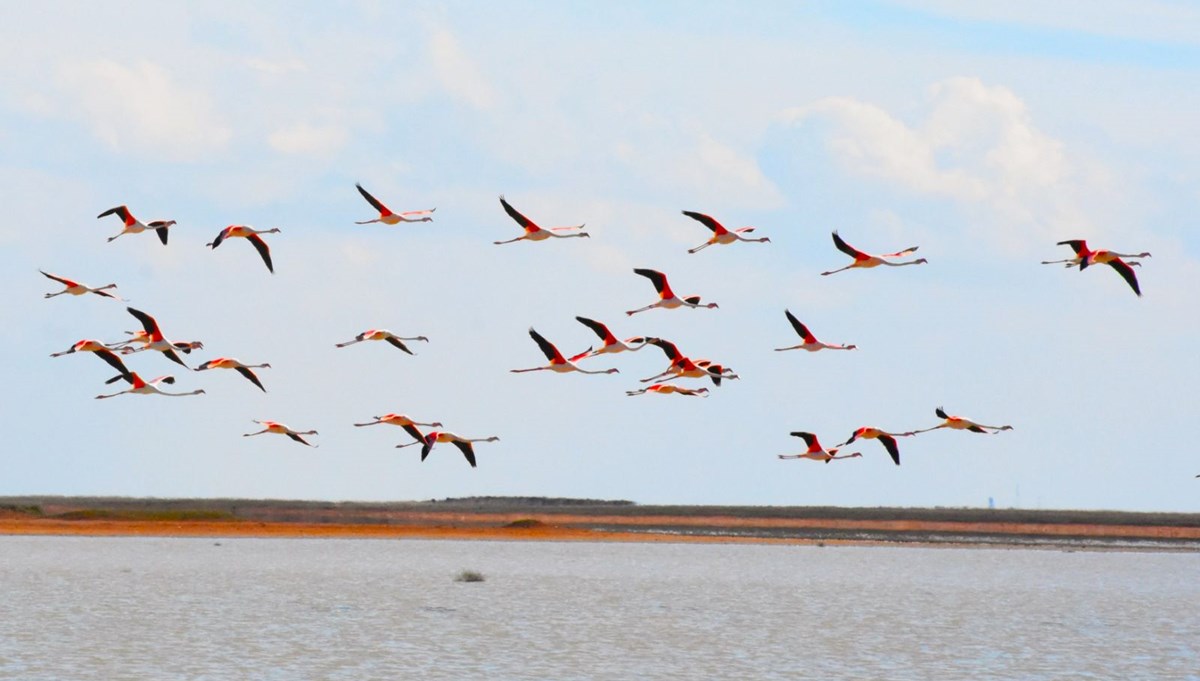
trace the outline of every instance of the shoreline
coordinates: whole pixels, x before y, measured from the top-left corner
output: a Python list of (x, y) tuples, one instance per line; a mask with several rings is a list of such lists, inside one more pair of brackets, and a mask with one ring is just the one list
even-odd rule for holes
[(0, 512), (0, 536), (94, 536), (232, 538), (327, 538), (664, 543), (865, 546), (919, 546), (1200, 552), (1200, 523), (1158, 524), (1058, 522), (1017, 522), (1010, 518), (957, 520), (903, 517), (903, 510), (895, 510), (891, 517), (864, 518), (861, 511), (847, 508), (843, 514), (820, 513), (821, 517), (798, 517), (796, 508), (769, 514), (757, 509), (741, 514), (728, 513), (688, 515), (662, 512), (663, 508), (623, 509), (618, 514), (606, 507), (559, 507), (549, 510), (525, 504), (521, 508), (441, 510), (434, 501), (383, 509), (374, 506), (370, 512), (316, 505), (305, 514), (297, 511), (296, 502), (263, 503), (259, 518), (211, 510), (188, 510), (181, 501), (74, 503), (60, 499), (44, 506), (4, 506)]

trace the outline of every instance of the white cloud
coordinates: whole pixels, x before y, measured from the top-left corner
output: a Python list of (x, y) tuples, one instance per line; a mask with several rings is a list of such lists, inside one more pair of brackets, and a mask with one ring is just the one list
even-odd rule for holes
[(1023, 101), (1006, 87), (986, 85), (976, 78), (957, 77), (930, 86), (928, 115), (917, 125), (910, 125), (878, 106), (848, 98), (827, 98), (787, 112), (784, 116), (795, 125), (808, 125), (818, 121), (827, 123), (826, 144), (832, 156), (854, 173), (876, 177), (920, 194), (947, 197), (988, 212), (993, 226), (1002, 222), (1006, 227), (990, 231), (996, 239), (1013, 246), (1028, 235), (1043, 238), (1090, 224), (1079, 198), (1089, 185), (1103, 184), (1103, 172), (1089, 168), (1085, 172), (1069, 163), (1062, 143), (1037, 130)]
[(333, 125), (317, 126), (306, 123), (297, 123), (274, 131), (267, 137), (271, 147), (284, 153), (323, 156), (334, 153), (346, 143), (348, 134), (345, 128)]
[(231, 136), (230, 130), (213, 107), (206, 93), (177, 84), (163, 66), (143, 60), (131, 66), (105, 59), (68, 63), (61, 68), (58, 81), (63, 90), (64, 108), (70, 113), (80, 116), (98, 138), (118, 152), (135, 152), (176, 161), (188, 161), (208, 157), (225, 148)]
[(453, 96), (478, 109), (484, 110), (491, 109), (495, 104), (496, 96), (494, 91), (485, 79), (476, 63), (464, 52), (455, 36), (446, 29), (433, 29), (428, 44), (428, 50), (437, 78), (444, 89)]

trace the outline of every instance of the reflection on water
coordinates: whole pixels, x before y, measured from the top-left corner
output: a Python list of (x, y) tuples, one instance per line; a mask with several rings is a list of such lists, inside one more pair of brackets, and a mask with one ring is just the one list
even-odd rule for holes
[[(0, 679), (367, 679), (371, 678), (606, 679), (659, 678), (810, 679), (1200, 679), (1200, 555), (1022, 550), (358, 540), (0, 537)], [(486, 582), (464, 584), (453, 579), (464, 568), (484, 573)]]

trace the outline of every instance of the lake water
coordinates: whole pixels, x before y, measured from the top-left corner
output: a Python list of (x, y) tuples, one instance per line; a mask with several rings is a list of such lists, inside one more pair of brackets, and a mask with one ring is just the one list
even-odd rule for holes
[[(925, 548), (359, 540), (0, 537), (0, 678), (28, 680), (103, 679), (705, 679), (1200, 679), (1200, 554)], [(461, 584), (453, 579), (463, 569), (481, 572), (487, 581)]]

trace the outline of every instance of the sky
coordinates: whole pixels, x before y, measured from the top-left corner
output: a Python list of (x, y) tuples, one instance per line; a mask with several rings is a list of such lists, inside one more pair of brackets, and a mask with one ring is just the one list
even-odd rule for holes
[[(1165, 2), (897, 2), (327, 3), (49, 3), (0, 5), (0, 169), (7, 205), (0, 227), (0, 368), (6, 378), (0, 496), (33, 494), (382, 500), (511, 495), (628, 499), (641, 503), (875, 506), (945, 506), (1200, 511), (1200, 456), (1190, 442), (1198, 419), (1200, 233), (1200, 4)], [(38, 268), (95, 285), (119, 283), (118, 293), (157, 318), (169, 339), (204, 341), (188, 364), (225, 355), (273, 367), (259, 371), (265, 394), (231, 371), (189, 373), (154, 352), (128, 357), (130, 368), (144, 375), (175, 374), (177, 390), (206, 389), (197, 397), (124, 396), (96, 402), (112, 370), (90, 355), (48, 356), (85, 337), (114, 342), (138, 325), (120, 303), (95, 296), (42, 298), (58, 288)], [(624, 394), (667, 365), (658, 349), (586, 360), (589, 368), (620, 368), (614, 375), (510, 374), (546, 361), (526, 332), (532, 326), (569, 354), (598, 342), (576, 314), (606, 322), (618, 336), (658, 335), (740, 374), (703, 398)], [(900, 432), (936, 425), (935, 407), (1014, 430), (991, 436), (941, 430), (901, 440), (902, 466), (895, 467), (877, 442), (855, 443), (863, 458), (829, 464), (775, 458), (804, 448), (789, 431), (814, 431), (830, 447), (864, 424)], [(477, 446), (474, 471), (450, 444), (439, 445), (424, 463), (395, 426), (353, 427), (385, 412), (401, 412), (469, 437), (500, 437)], [(1141, 299), (1107, 266), (1079, 272), (1038, 263), (1071, 255), (1058, 241), (1077, 238), (1120, 252), (1152, 252), (1138, 271)], [(847, 263), (829, 239), (833, 229), (864, 251), (889, 252), (917, 244), (928, 265), (819, 274)], [(586, 223), (591, 238), (493, 246), (520, 233), (496, 201), (499, 194), (543, 226)], [(633, 268), (662, 269), (678, 292), (698, 294), (721, 307), (622, 313), (654, 301), (654, 289)], [(695, 210), (772, 240), (686, 252), (709, 235), (680, 211)], [(150, 233), (107, 241), (120, 221), (95, 215), (122, 203), (141, 219), (177, 219), (166, 248)], [(395, 211), (437, 207), (433, 223), (357, 226), (376, 215), (353, 188), (359, 181)], [(230, 223), (269, 228), (275, 275), (241, 239), (211, 250), (204, 245)], [(772, 352), (798, 342), (783, 311), (788, 308), (826, 342), (857, 344), (855, 352)], [(409, 356), (381, 342), (334, 348), (369, 327), (430, 337)], [(278, 436), (246, 438), (258, 418), (319, 431), (312, 450)]]

